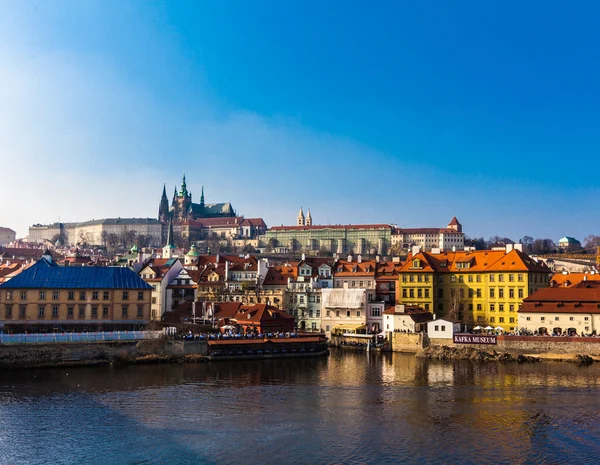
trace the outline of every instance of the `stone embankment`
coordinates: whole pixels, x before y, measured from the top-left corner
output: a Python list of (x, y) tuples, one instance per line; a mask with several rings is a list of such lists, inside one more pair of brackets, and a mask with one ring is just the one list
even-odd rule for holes
[(509, 362), (527, 363), (536, 362), (540, 360), (539, 358), (520, 354), (513, 354), (505, 352), (488, 351), (467, 347), (431, 346), (429, 346), (422, 351), (416, 354), (417, 357), (426, 359), (447, 361), (454, 360), (468, 360), (478, 362), (486, 362), (490, 361)]
[(168, 362), (195, 362), (204, 361), (207, 354), (207, 343), (200, 341), (177, 341), (162, 339), (155, 340), (104, 342), (70, 343), (57, 343), (4, 345), (0, 346), (0, 369), (99, 365), (125, 363), (130, 364), (138, 364)]

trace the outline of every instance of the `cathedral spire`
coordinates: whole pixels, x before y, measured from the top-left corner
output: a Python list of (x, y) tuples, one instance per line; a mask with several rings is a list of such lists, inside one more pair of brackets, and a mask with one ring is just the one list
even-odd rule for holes
[(297, 225), (300, 226), (305, 226), (305, 218), (302, 207), (301, 206), (297, 219)]
[(202, 185), (201, 197), (200, 200), (200, 204), (203, 208), (204, 206), (204, 190)]
[(173, 250), (176, 249), (174, 242), (173, 221), (171, 217), (169, 221), (169, 226), (166, 244), (163, 248), (163, 258), (172, 258)]
[(183, 176), (181, 188), (180, 195), (184, 197), (187, 196), (187, 190), (185, 174), (184, 172)]
[(159, 221), (164, 222), (165, 222), (169, 212), (169, 206), (168, 199), (166, 193), (166, 183), (163, 187), (163, 190), (160, 203), (159, 206)]
[(308, 226), (312, 226), (312, 218), (311, 213), (309, 208), (308, 210), (305, 223), (307, 227)]

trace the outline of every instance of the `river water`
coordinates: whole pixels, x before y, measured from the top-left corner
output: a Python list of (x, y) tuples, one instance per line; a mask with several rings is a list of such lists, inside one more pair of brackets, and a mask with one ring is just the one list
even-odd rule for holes
[(367, 354), (333, 350), (329, 358), (111, 367), (98, 367), (0, 372), (0, 464), (74, 463), (99, 464), (312, 463), (600, 463), (600, 365), (581, 367), (565, 363), (524, 364), (487, 364), (427, 362), (404, 354)]

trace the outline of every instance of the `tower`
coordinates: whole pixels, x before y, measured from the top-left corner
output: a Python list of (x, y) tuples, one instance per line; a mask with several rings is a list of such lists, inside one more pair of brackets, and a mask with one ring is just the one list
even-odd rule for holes
[(310, 209), (308, 209), (308, 210), (305, 223), (307, 227), (308, 226), (312, 226), (313, 223), (312, 220)]
[(159, 205), (159, 209), (158, 218), (160, 222), (165, 223), (167, 222), (169, 215), (169, 206), (168, 199), (166, 193), (166, 185), (164, 185), (160, 203)]
[(166, 244), (163, 248), (163, 252), (162, 257), (169, 259), (173, 257), (173, 253), (176, 248), (174, 242), (173, 221), (171, 217), (169, 220), (169, 226)]
[(305, 218), (302, 207), (301, 206), (297, 219), (297, 225), (300, 226), (305, 226)]
[(461, 233), (462, 231), (462, 226), (457, 219), (456, 216), (454, 216), (448, 225), (448, 226), (449, 229), (453, 229), (458, 232)]

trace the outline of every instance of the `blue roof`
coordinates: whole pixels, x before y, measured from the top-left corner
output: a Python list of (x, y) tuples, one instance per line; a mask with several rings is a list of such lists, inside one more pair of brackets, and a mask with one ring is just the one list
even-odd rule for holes
[(122, 267), (70, 266), (60, 266), (43, 258), (35, 264), (8, 281), (0, 285), (0, 289), (130, 289), (143, 290), (153, 288), (129, 268)]

